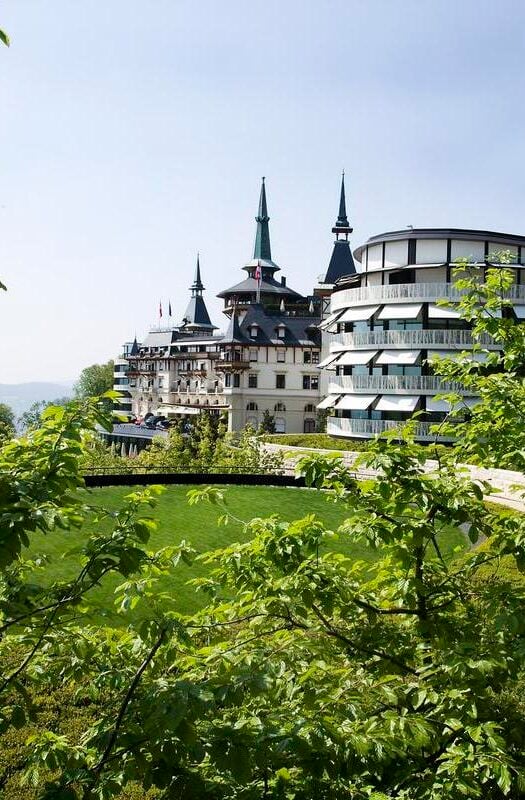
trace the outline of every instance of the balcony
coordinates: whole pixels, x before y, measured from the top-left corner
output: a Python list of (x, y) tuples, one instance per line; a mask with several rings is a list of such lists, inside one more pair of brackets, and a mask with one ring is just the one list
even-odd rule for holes
[[(327, 421), (327, 434), (336, 436), (363, 438), (371, 438), (376, 435), (401, 427), (403, 423), (395, 421), (379, 420), (355, 419), (329, 417)], [(415, 437), (420, 440), (427, 441), (435, 441), (438, 437), (431, 433), (431, 429), (437, 423), (420, 422), (416, 424)], [(451, 441), (443, 437), (439, 437), (439, 441)]]
[(499, 346), (495, 345), (491, 337), (485, 334), (480, 336), (474, 341), (471, 332), (466, 330), (430, 330), (424, 329), (409, 331), (372, 331), (360, 333), (340, 333), (331, 335), (330, 352), (336, 352), (347, 349), (394, 347), (411, 349), (420, 348), (456, 349), (460, 351), (466, 348), (471, 348), (476, 343), (499, 350)]
[[(333, 293), (331, 299), (331, 313), (351, 306), (365, 305), (377, 303), (414, 301), (433, 302), (443, 299), (457, 302), (461, 297), (463, 293), (457, 290), (452, 283), (416, 283), (414, 284), (396, 284), (381, 286), (371, 286), (348, 289)], [(513, 301), (525, 301), (525, 286), (513, 285), (506, 295), (506, 299)]]
[(251, 362), (244, 360), (221, 360), (219, 359), (215, 361), (214, 368), (216, 373), (225, 372), (231, 372), (245, 370), (251, 368)]
[(433, 394), (445, 392), (461, 392), (465, 390), (459, 382), (446, 382), (437, 376), (429, 376), (371, 375), (342, 375), (329, 377), (328, 394), (338, 394), (346, 392), (385, 393), (428, 393)]

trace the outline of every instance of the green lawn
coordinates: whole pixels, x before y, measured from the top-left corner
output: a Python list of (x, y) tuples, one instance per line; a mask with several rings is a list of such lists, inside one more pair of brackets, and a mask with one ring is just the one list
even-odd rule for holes
[[(151, 513), (160, 521), (159, 529), (149, 542), (148, 549), (156, 549), (187, 539), (199, 553), (245, 539), (241, 525), (232, 523), (225, 527), (217, 525), (217, 518), (222, 512), (215, 506), (205, 503), (189, 506), (186, 493), (193, 487), (185, 486), (168, 486)], [(229, 508), (234, 516), (246, 521), (256, 516), (266, 517), (276, 513), (286, 520), (293, 520), (314, 512), (331, 530), (337, 528), (345, 517), (344, 509), (329, 502), (323, 494), (314, 490), (274, 487), (223, 487)], [(62, 553), (75, 546), (81, 534), (73, 532), (58, 532), (47, 536), (36, 534), (32, 536), (31, 552), (47, 553), (52, 559), (47, 572), (51, 580), (72, 578), (79, 567), (72, 556), (62, 559)], [(191, 567), (180, 565), (169, 578), (163, 579), (161, 590), (172, 592), (177, 598), (179, 610), (184, 613), (194, 611), (205, 599), (186, 583), (191, 578), (205, 573), (205, 567), (198, 564)], [(123, 580), (113, 576), (92, 592), (91, 600), (100, 622), (105, 621), (109, 624), (118, 624), (121, 618), (113, 611), (114, 589)], [(94, 504), (117, 509), (123, 497), (131, 491), (128, 486), (88, 490)], [(369, 560), (374, 554), (364, 545), (339, 540), (336, 545), (339, 550), (358, 559)], [(450, 552), (455, 546), (466, 544), (461, 538), (449, 537), (442, 545)]]

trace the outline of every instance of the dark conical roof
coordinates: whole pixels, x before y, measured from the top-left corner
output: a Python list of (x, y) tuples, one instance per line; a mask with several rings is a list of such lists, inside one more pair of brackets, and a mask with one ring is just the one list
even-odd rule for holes
[(256, 217), (257, 226), (254, 250), (254, 259), (259, 259), (271, 261), (271, 250), (269, 230), (269, 218), (267, 210), (267, 206), (265, 184), (265, 179), (263, 176), (260, 194), (258, 213)]
[(182, 327), (186, 329), (197, 328), (202, 328), (212, 330), (217, 327), (212, 324), (202, 295), (204, 288), (201, 278), (199, 254), (197, 257), (197, 261), (194, 281), (191, 287), (192, 294), (183, 318)]
[(139, 349), (137, 340), (136, 336), (135, 336), (130, 352), (130, 356), (135, 356), (139, 354)]

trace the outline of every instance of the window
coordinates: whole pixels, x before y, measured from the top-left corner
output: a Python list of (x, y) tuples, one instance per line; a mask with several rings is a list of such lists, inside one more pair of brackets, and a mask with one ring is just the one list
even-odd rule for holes
[(286, 425), (285, 423), (285, 419), (280, 417), (276, 417), (278, 418), (275, 418), (275, 432), (278, 433), (285, 433)]
[(317, 390), (319, 387), (319, 376), (315, 375), (303, 375), (303, 390)]
[(258, 384), (258, 378), (257, 374), (252, 373), (248, 375), (248, 388), (255, 389), (257, 388)]
[(255, 348), (251, 348), (249, 351), (249, 361), (252, 362), (257, 362), (258, 360), (258, 350)]
[(232, 377), (230, 373), (226, 373), (225, 375), (224, 384), (227, 388), (231, 387), (231, 377)]
[(240, 386), (240, 374), (237, 373), (233, 375), (233, 387), (235, 388), (239, 388)]
[(285, 389), (286, 387), (286, 383), (285, 378), (287, 377), (283, 374), (276, 374), (276, 389)]
[(286, 360), (286, 351), (284, 350), (277, 350), (276, 353), (277, 356), (276, 359), (278, 363), (284, 363)]
[(312, 404), (307, 404), (305, 407), (304, 412), (307, 413), (315, 413), (315, 406)]
[(258, 331), (258, 327), (256, 324), (250, 326), (250, 337), (253, 338), (257, 338)]
[(308, 418), (310, 419), (304, 419), (304, 425), (303, 427), (304, 433), (315, 433), (316, 423), (315, 419)]
[(278, 338), (284, 338), (285, 336), (286, 327), (283, 325), (279, 325), (277, 329), (277, 334)]
[(313, 352), (312, 353), (312, 363), (314, 364), (318, 364), (319, 362), (319, 351), (315, 351)]
[(258, 410), (258, 406), (257, 403), (253, 402), (251, 402), (247, 404), (246, 410), (249, 411), (256, 411)]
[(286, 411), (286, 408), (284, 404), (282, 403), (276, 403), (274, 407), (274, 412), (281, 412), (281, 413)]
[(307, 364), (311, 363), (311, 358), (312, 354), (311, 351), (304, 351), (303, 354), (303, 363)]

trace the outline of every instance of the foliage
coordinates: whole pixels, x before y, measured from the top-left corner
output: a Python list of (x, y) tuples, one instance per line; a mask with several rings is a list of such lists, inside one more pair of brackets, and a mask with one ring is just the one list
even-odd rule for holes
[(327, 422), (329, 414), (329, 409), (318, 409), (316, 415), (316, 429), (317, 433), (324, 434), (326, 433)]
[(282, 455), (267, 453), (252, 428), (246, 428), (241, 434), (239, 440), (227, 433), (224, 419), (206, 414), (197, 415), (192, 425), (190, 434), (186, 433), (183, 423), (171, 428), (167, 438), (155, 437), (150, 447), (142, 452), (135, 461), (136, 466), (160, 471), (219, 472), (278, 473), (282, 471)]
[(275, 434), (275, 418), (268, 409), (265, 409), (259, 427), (258, 432), (261, 434), (267, 433), (268, 434)]
[(70, 397), (61, 397), (51, 401), (42, 400), (33, 402), (28, 410), (21, 414), (18, 419), (18, 424), (22, 431), (26, 431), (30, 428), (36, 428), (40, 424), (43, 411), (51, 406), (64, 406), (70, 401)]
[[(456, 286), (465, 293), (457, 306), (463, 318), (472, 322), (475, 351), (483, 361), (473, 360), (465, 353), (457, 361), (437, 358), (433, 362), (434, 371), (448, 381), (459, 381), (467, 393), (481, 396), (482, 402), (472, 409), (466, 409), (459, 394), (446, 394), (454, 408), (439, 429), (440, 433), (457, 436), (459, 457), (475, 463), (521, 471), (525, 471), (525, 326), (519, 325), (511, 318), (509, 292), (514, 280), (513, 271), (500, 267), (486, 269), (484, 282), (477, 268), (462, 263), (456, 271)], [(499, 261), (507, 264), (511, 257), (507, 252), (492, 255), (490, 262)], [(486, 350), (486, 342), (501, 346), (499, 351)]]
[[(433, 473), (425, 469), (426, 452), (413, 443), (414, 422), (377, 440), (358, 458), (361, 466), (378, 470), (378, 480), (359, 484), (343, 466), (341, 456), (308, 455), (298, 467), (305, 480), (345, 511), (345, 522), (333, 531), (311, 514), (291, 522), (274, 515), (244, 522), (245, 540), (197, 557), (213, 571), (191, 582), (209, 601), (194, 616), (181, 615), (176, 594), (159, 591), (159, 580), (181, 561), (191, 562), (195, 553), (185, 543), (150, 554), (144, 548), (155, 522), (140, 515), (153, 499), (149, 493), (132, 493), (117, 513), (91, 507), (83, 496), (78, 466), (88, 431), (102, 418), (96, 405), (54, 410), (30, 439), (11, 441), (1, 452), (0, 506), (4, 570), (0, 608), (3, 618), (2, 664), (22, 649), (0, 685), (4, 731), (23, 725), (33, 712), (23, 678), (39, 691), (62, 684), (85, 686), (99, 709), (95, 723), (74, 739), (50, 729), (31, 736), (27, 781), (37, 783), (43, 770), (53, 772), (43, 796), (49, 798), (111, 798), (132, 782), (158, 789), (164, 798), (224, 800), (388, 800), (450, 800), (525, 796), (525, 719), (522, 698), (525, 672), (525, 584), (513, 576), (525, 570), (525, 516), (497, 514), (483, 502), (491, 487), (470, 479), (458, 464), (468, 448), (477, 454), (491, 437), (499, 459), (515, 460), (523, 435), (523, 415), (515, 414), (512, 442), (487, 412), (476, 420), (477, 437), (460, 442)], [(110, 530), (97, 529), (81, 547), (83, 566), (75, 581), (38, 584), (38, 559), (25, 559), (21, 548), (36, 536), (83, 524), (88, 516), (110, 523)], [(90, 590), (108, 571), (124, 576), (115, 601), (129, 627), (118, 632), (89, 626), (86, 616)], [(216, 507), (224, 526), (236, 521), (218, 487), (191, 490), (190, 503), (207, 502)], [(328, 547), (337, 537), (349, 543), (366, 543), (378, 557), (366, 565)], [(197, 460), (222, 451), (226, 441), (203, 430), (189, 445)], [(506, 376), (506, 372), (480, 375), (481, 405), (503, 400), (487, 386)], [(467, 537), (474, 549), (449, 559), (442, 544), (447, 536)], [(522, 344), (517, 340), (495, 366), (517, 372)], [(484, 330), (503, 339), (507, 325), (494, 316)], [(478, 295), (472, 308), (475, 325), (483, 324)], [(470, 380), (471, 366), (462, 362), (457, 378)], [(137, 625), (129, 615), (141, 607), (148, 612)], [(465, 302), (481, 289), (467, 284)], [(489, 296), (486, 308), (501, 302), (500, 296)]]
[(114, 380), (114, 362), (111, 360), (103, 364), (94, 364), (83, 369), (74, 387), (74, 392), (76, 397), (81, 398), (97, 397), (113, 389)]
[(13, 411), (10, 406), (4, 403), (0, 403), (0, 442), (10, 438), (15, 434), (15, 416)]
[[(1, 29), (0, 30), (0, 41), (5, 45), (9, 47), (10, 45), (10, 40), (7, 34)], [(0, 289), (5, 289), (5, 288), (0, 282)]]

